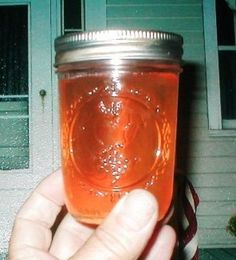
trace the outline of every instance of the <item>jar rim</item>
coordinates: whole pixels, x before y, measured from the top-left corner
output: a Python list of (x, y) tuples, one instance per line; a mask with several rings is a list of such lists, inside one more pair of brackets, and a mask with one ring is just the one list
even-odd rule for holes
[(150, 30), (118, 30), (105, 30), (81, 32), (66, 34), (55, 39), (55, 52), (56, 50), (55, 66), (67, 63), (89, 60), (97, 60), (118, 58), (125, 59), (141, 59), (164, 60), (174, 62), (180, 62), (182, 57), (183, 51), (182, 47), (183, 43), (183, 39), (181, 35), (175, 33), (169, 32)]

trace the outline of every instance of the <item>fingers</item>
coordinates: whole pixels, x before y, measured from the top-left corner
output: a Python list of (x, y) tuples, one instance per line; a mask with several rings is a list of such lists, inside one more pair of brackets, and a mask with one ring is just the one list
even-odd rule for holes
[[(44, 259), (67, 259), (76, 251), (75, 255), (70, 259), (105, 259), (128, 259), (137, 259), (141, 254), (152, 234), (158, 218), (158, 208), (156, 200), (151, 193), (144, 190), (135, 190), (122, 198), (102, 224), (95, 230), (91, 227), (84, 225), (75, 221), (71, 216), (67, 215), (60, 225), (54, 237), (54, 241), (52, 243), (51, 232), (51, 228), (64, 202), (62, 176), (60, 170), (47, 178), (39, 185), (26, 202), (17, 215), (11, 238), (9, 249), (9, 259), (27, 259), (25, 258)], [(157, 235), (151, 237), (155, 240), (150, 250), (145, 259), (160, 259), (165, 260), (170, 259), (175, 243), (175, 234), (172, 228), (168, 226), (164, 226)], [(50, 246), (50, 252), (48, 252)]]
[(59, 259), (67, 259), (74, 255), (76, 251), (80, 249), (88, 239), (94, 231), (94, 227), (77, 222), (70, 214), (67, 214), (60, 224), (54, 236), (52, 244), (50, 249), (50, 253), (55, 256)]
[(172, 206), (167, 213), (167, 214), (164, 219), (163, 219), (161, 223), (162, 223), (162, 225), (169, 223), (169, 222), (172, 217), (174, 213), (174, 209), (175, 211), (174, 206)]
[(174, 250), (176, 243), (176, 234), (174, 230), (171, 226), (165, 225), (155, 233), (153, 237), (154, 241), (152, 241), (152, 244), (150, 248), (148, 248), (147, 253), (144, 258), (144, 259), (149, 260), (170, 260)]
[[(44, 250), (48, 250), (51, 242), (51, 231), (50, 229), (54, 222), (64, 203), (63, 190), (62, 177), (60, 171), (54, 173), (48, 177), (39, 185), (26, 202), (17, 214), (15, 222), (13, 229), (10, 243), (9, 252), (10, 256), (15, 255), (19, 252), (26, 252), (27, 254), (27, 249), (34, 248)], [(9, 259), (14, 259), (13, 257)]]
[(155, 226), (158, 216), (156, 199), (149, 192), (142, 190), (136, 190), (121, 199), (104, 222), (96, 230), (84, 246), (76, 253), (72, 259), (104, 259), (102, 260), (111, 259), (115, 260), (118, 259), (137, 259), (143, 250), (149, 239)]

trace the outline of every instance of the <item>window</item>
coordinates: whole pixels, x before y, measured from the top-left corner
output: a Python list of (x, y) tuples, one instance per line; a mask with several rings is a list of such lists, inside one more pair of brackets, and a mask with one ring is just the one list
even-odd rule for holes
[(106, 0), (61, 0), (62, 11), (61, 13), (62, 29), (62, 33), (78, 32), (86, 30), (97, 30), (106, 28)]
[[(206, 58), (207, 84), (208, 104), (209, 126), (209, 130), (236, 130), (236, 1), (232, 0), (211, 0), (207, 1), (203, 1), (204, 13), (205, 44)], [(220, 131), (225, 134), (231, 134), (235, 131)]]
[(76, 32), (83, 31), (84, 29), (84, 1), (82, 0), (62, 0), (62, 31), (65, 33)]
[(19, 5), (17, 6), (0, 6), (0, 47), (0, 66), (1, 70), (0, 77), (0, 130), (1, 134), (0, 143), (0, 170), (21, 169), (29, 168), (29, 130), (28, 95), (29, 91), (28, 86), (28, 5)]
[[(236, 13), (231, 5), (224, 0), (217, 0), (216, 3), (216, 13), (217, 31), (219, 68), (220, 87), (221, 99), (221, 104), (222, 118), (227, 121), (236, 119), (236, 43), (235, 39), (236, 33)], [(223, 127), (227, 128), (227, 124), (223, 124)]]

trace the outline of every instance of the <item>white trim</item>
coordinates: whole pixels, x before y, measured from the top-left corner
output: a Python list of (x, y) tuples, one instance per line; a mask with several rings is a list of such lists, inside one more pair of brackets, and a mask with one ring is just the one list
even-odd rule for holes
[(236, 51), (236, 46), (228, 46), (220, 45), (219, 47), (218, 45), (218, 50), (221, 51)]
[(223, 120), (223, 128), (226, 129), (235, 129), (235, 133), (236, 131), (236, 120)]
[[(59, 112), (58, 99), (59, 101), (58, 92), (58, 84), (56, 72), (54, 67), (52, 65), (51, 68), (52, 80), (51, 84), (52, 92), (52, 97), (53, 119), (53, 162), (52, 166), (53, 170), (57, 169), (60, 165), (60, 152), (59, 131)], [(55, 54), (54, 46), (54, 42), (55, 38), (62, 34), (62, 21), (61, 12), (62, 8), (61, 3), (62, 1), (55, 0), (51, 0), (51, 25), (54, 29), (52, 30), (51, 37), (51, 43), (52, 47), (51, 52), (51, 56), (52, 64), (54, 64)]]
[(15, 119), (13, 118), (18, 119), (27, 119), (30, 117), (27, 115), (0, 115), (0, 119)]
[(219, 68), (218, 53), (216, 25), (215, 0), (208, 0), (203, 2), (204, 29), (205, 47), (206, 60), (207, 82), (207, 90), (208, 104), (208, 108), (209, 130), (218, 130), (222, 129), (222, 121), (221, 108), (220, 91)]
[(8, 1), (2, 1), (0, 2), (0, 6), (9, 6), (14, 5), (12, 6), (19, 5), (28, 5), (30, 2), (30, 0), (26, 1), (28, 0), (23, 1), (25, 0), (10, 0)]
[(206, 59), (206, 71), (208, 107), (209, 135), (214, 136), (236, 136), (236, 120), (223, 120), (221, 110), (221, 102), (220, 85), (219, 60), (218, 56), (221, 51), (236, 51), (236, 46), (231, 46), (219, 45), (218, 47), (217, 34), (216, 11), (216, 0), (208, 0), (203, 2), (204, 26), (205, 49)]
[(19, 98), (17, 99), (27, 98), (30, 96), (28, 95), (0, 95), (0, 99), (8, 99)]
[(85, 18), (86, 20), (85, 13), (85, 5), (84, 1), (87, 1), (85, 0), (81, 0), (81, 30), (84, 31), (85, 29)]

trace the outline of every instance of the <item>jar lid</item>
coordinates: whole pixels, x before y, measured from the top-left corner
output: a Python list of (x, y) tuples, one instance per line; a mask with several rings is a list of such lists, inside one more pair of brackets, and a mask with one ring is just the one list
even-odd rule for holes
[(162, 61), (180, 63), (183, 52), (182, 46), (183, 44), (183, 39), (180, 35), (173, 33), (160, 31), (146, 30), (104, 30), (100, 31), (94, 31), (68, 34), (56, 38), (55, 43), (56, 56), (55, 61), (55, 67), (64, 64), (76, 62), (96, 60), (119, 59), (158, 60)]

